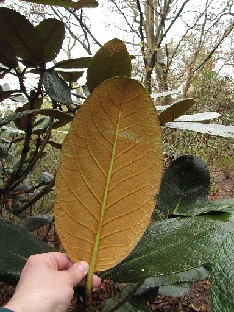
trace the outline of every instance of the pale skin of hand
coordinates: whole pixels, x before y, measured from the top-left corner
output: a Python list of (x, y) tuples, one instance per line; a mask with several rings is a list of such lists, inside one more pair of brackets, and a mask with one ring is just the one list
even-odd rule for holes
[[(87, 261), (81, 261), (75, 264), (73, 264), (66, 254), (57, 252), (34, 255), (29, 258), (21, 274), (20, 280), (16, 288), (15, 293), (12, 298), (4, 307), (14, 311), (15, 312), (63, 312), (67, 311), (72, 299), (74, 292), (73, 287), (80, 285), (84, 285), (87, 272), (89, 267)], [(101, 282), (100, 278), (94, 274), (93, 279), (93, 287), (95, 288), (99, 286)]]

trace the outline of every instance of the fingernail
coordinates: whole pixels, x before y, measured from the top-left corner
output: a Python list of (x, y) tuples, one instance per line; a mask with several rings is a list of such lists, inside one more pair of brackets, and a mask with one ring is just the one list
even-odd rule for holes
[(78, 269), (86, 274), (88, 272), (89, 266), (87, 262), (85, 261), (80, 261), (77, 265), (77, 267)]

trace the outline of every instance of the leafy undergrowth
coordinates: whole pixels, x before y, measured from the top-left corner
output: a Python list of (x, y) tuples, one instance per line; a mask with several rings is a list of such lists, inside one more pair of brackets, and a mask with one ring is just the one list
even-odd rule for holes
[[(148, 307), (153, 311), (160, 312), (211, 312), (210, 295), (210, 286), (209, 279), (197, 282), (191, 283), (189, 293), (179, 297), (164, 296), (160, 295), (156, 296), (148, 303)], [(219, 170), (212, 171), (213, 181), (213, 185), (210, 200), (232, 197), (234, 196), (234, 170), (223, 171)], [(94, 294), (94, 299), (97, 305), (97, 306), (105, 299), (109, 297), (114, 297), (121, 289), (122, 285), (118, 283), (114, 283), (110, 281), (103, 281), (101, 287)], [(53, 226), (48, 234), (48, 228), (44, 227), (35, 233), (42, 238), (48, 241), (48, 243), (58, 247), (59, 243), (56, 235), (55, 234)], [(0, 306), (2, 306), (10, 299), (14, 292), (14, 288), (4, 283), (0, 283)], [(79, 302), (74, 298), (69, 310), (71, 312), (79, 311)]]

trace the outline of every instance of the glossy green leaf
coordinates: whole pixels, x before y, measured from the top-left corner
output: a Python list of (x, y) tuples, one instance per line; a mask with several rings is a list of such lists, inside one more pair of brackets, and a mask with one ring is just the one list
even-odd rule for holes
[(57, 63), (56, 64), (53, 68), (71, 69), (84, 68), (88, 68), (89, 65), (91, 60), (92, 60), (92, 57), (82, 57), (80, 58), (72, 59), (61, 61)]
[(189, 218), (174, 218), (159, 222), (154, 222), (150, 224), (142, 239), (132, 253), (121, 263), (111, 270), (107, 271), (103, 277), (110, 276), (114, 281), (125, 282), (135, 282), (148, 277), (158, 276), (163, 274), (166, 275), (188, 270), (210, 262), (215, 250), (221, 244), (225, 237), (234, 231), (234, 222), (231, 217), (231, 220), (221, 221), (219, 217), (214, 218), (207, 216), (198, 216)]
[(51, 18), (47, 19), (44, 19), (36, 28), (40, 36), (41, 36), (44, 48), (44, 60), (47, 61), (52, 61), (57, 55), (62, 47), (63, 42), (65, 35), (65, 27), (62, 21), (61, 21)]
[(103, 305), (101, 311), (102, 312), (116, 311), (121, 312), (149, 312), (150, 310), (148, 307), (139, 300), (135, 298), (132, 298), (137, 289), (137, 284), (127, 284), (116, 297), (112, 297), (106, 300)]
[(171, 122), (175, 120), (177, 118), (182, 115), (196, 103), (194, 99), (190, 98), (185, 98), (187, 99), (179, 100), (173, 103), (168, 107), (160, 113), (159, 117), (160, 123), (161, 125), (165, 125), (165, 123)]
[(124, 42), (116, 38), (109, 41), (102, 47), (98, 51), (92, 59), (88, 68), (87, 75), (87, 83), (89, 91), (91, 92), (100, 84), (105, 80), (117, 76), (126, 76), (131, 77), (131, 69), (132, 69), (130, 56), (124, 43)]
[(36, 215), (38, 216), (34, 216), (23, 219), (19, 224), (20, 226), (28, 231), (32, 232), (39, 229), (44, 226), (50, 224), (48, 223), (52, 222), (53, 218), (52, 216), (44, 215)]
[(199, 268), (194, 268), (187, 271), (177, 273), (168, 275), (164, 275), (155, 277), (151, 277), (147, 278), (144, 282), (139, 288), (136, 293), (136, 295), (140, 296), (147, 293), (148, 292), (152, 289), (156, 289), (157, 287), (162, 286), (170, 285), (178, 283), (192, 282), (202, 280), (209, 277), (209, 272), (203, 267), (197, 267)]
[(43, 83), (46, 90), (50, 98), (55, 101), (61, 103), (72, 103), (71, 94), (71, 92), (66, 82), (60, 77), (58, 75), (55, 71), (49, 70), (51, 71), (46, 71), (43, 75)]
[(189, 284), (187, 283), (179, 283), (171, 285), (160, 286), (158, 292), (160, 295), (169, 296), (178, 297), (184, 295), (189, 292), (190, 288)]
[(14, 284), (18, 282), (19, 276), (22, 269), (26, 261), (29, 256), (36, 253), (40, 253), (52, 251), (51, 247), (44, 243), (38, 238), (32, 235), (27, 231), (21, 227), (1, 218), (0, 221), (0, 277), (0, 281), (9, 283), (10, 284)]
[(14, 47), (6, 40), (0, 36), (0, 63), (9, 68), (16, 68), (18, 65), (18, 61), (16, 57), (16, 53)]
[(233, 233), (227, 237), (219, 248), (216, 254), (212, 265), (211, 278), (211, 290), (212, 312), (233, 312), (234, 304), (234, 286), (233, 288), (234, 282), (234, 233)]
[(228, 138), (234, 138), (234, 126), (228, 126), (217, 124), (204, 124), (196, 122), (169, 122), (165, 124), (166, 127), (184, 130), (194, 131), (195, 132), (207, 134), (217, 136)]
[(199, 215), (212, 212), (233, 212), (234, 210), (234, 198), (230, 198), (228, 199), (224, 199), (212, 201), (199, 201), (190, 205), (188, 210), (188, 206), (179, 206), (177, 210), (174, 213), (174, 215), (187, 216), (192, 216)]
[(21, 14), (11, 9), (0, 7), (0, 22), (1, 36), (11, 44), (14, 48), (16, 52), (16, 55), (25, 60), (37, 65), (40, 65), (43, 59), (43, 47), (41, 39), (38, 33), (31, 23)]
[(193, 155), (182, 155), (174, 161), (171, 164), (166, 170), (162, 179), (159, 194), (157, 198), (157, 205), (156, 210), (158, 209), (160, 212), (171, 213), (175, 214), (182, 210), (183, 212), (191, 210), (195, 203), (203, 201), (207, 201), (210, 188), (210, 176), (208, 168), (201, 158)]

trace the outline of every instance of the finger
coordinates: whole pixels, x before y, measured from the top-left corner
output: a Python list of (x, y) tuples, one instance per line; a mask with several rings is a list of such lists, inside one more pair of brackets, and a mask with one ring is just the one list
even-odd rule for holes
[(55, 268), (60, 271), (65, 270), (67, 270), (71, 268), (73, 264), (72, 262), (65, 253), (55, 252), (50, 252), (52, 253), (48, 253), (49, 258), (47, 259), (50, 261), (54, 268)]
[(68, 272), (71, 278), (72, 284), (73, 288), (74, 287), (81, 283), (82, 280), (84, 279), (88, 272), (89, 266), (87, 262), (85, 261), (81, 261), (75, 264), (71, 267), (69, 269), (67, 272)]
[(71, 261), (65, 253), (55, 252), (48, 252), (50, 253), (45, 253), (33, 255), (29, 257), (27, 261), (26, 268), (31, 268), (36, 267), (36, 268), (45, 266), (51, 268), (49, 269), (62, 270), (66, 270), (70, 268), (73, 264)]
[[(96, 288), (100, 286), (101, 284), (101, 278), (96, 275), (93, 275), (93, 288)], [(79, 284), (78, 286), (85, 286), (86, 278), (84, 278)]]
[(101, 278), (96, 275), (94, 275), (93, 278), (93, 288), (96, 288), (100, 286), (101, 284)]

